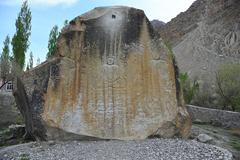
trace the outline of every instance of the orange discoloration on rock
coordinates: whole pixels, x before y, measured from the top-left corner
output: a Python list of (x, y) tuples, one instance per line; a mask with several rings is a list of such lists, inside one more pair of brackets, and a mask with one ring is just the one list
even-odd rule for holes
[(168, 57), (167, 62), (169, 77), (171, 78), (169, 78), (172, 84), (172, 86), (174, 89), (176, 85), (175, 80), (175, 71), (173, 62), (172, 57), (173, 56), (169, 54)]
[[(129, 53), (125, 63), (121, 61), (119, 55), (115, 56), (114, 64), (108, 64), (103, 60), (108, 58), (106, 54), (100, 57), (100, 52), (98, 48), (87, 49), (83, 54), (83, 37), (79, 38), (74, 38), (72, 43), (79, 44), (72, 47), (71, 52), (76, 52), (72, 58), (74, 64), (72, 69), (68, 71), (68, 63), (64, 59), (62, 63), (67, 63), (60, 67), (60, 75), (63, 75), (55, 88), (49, 85), (45, 100), (45, 111), (44, 109), (45, 120), (61, 128), (67, 122), (63, 117), (72, 115), (76, 110), (79, 118), (77, 123), (84, 125), (81, 129), (86, 133), (92, 136), (107, 137), (117, 137), (121, 134), (126, 137), (130, 137), (135, 135), (137, 131), (132, 128), (136, 120), (158, 117), (164, 113), (171, 118), (171, 109), (166, 107), (166, 104), (174, 104), (174, 102), (170, 102), (172, 94), (175, 90), (174, 70), (172, 61), (162, 62), (153, 59), (148, 28), (145, 19), (141, 28), (140, 42), (141, 50)], [(121, 54), (121, 41), (121, 37), (116, 38), (109, 48), (115, 53)], [(171, 84), (171, 93), (166, 92), (167, 88), (168, 80)], [(163, 72), (168, 72), (167, 79), (161, 76)], [(165, 71), (158, 66), (165, 65), (168, 71)], [(155, 130), (154, 124), (150, 131)], [(53, 83), (50, 78), (50, 84)], [(152, 123), (158, 125), (158, 122)]]
[[(180, 125), (183, 123), (187, 125), (188, 119), (186, 111), (181, 101), (180, 92), (176, 92), (175, 72), (172, 60), (168, 56), (168, 52), (159, 35), (154, 32), (149, 22), (142, 11), (133, 8), (119, 7), (105, 7), (97, 8), (71, 21), (61, 33), (58, 41), (55, 61), (47, 60), (44, 69), (41, 65), (38, 70), (33, 76), (39, 78), (39, 82), (36, 86), (39, 93), (45, 93), (44, 98), (39, 109), (44, 110), (41, 116), (36, 113), (43, 124), (43, 128), (46, 128), (46, 137), (65, 136), (65, 132), (69, 132), (77, 135), (94, 137), (108, 139), (120, 139), (124, 140), (133, 139), (143, 139), (158, 132), (159, 133), (170, 125), (171, 129), (166, 131), (173, 135), (177, 132), (184, 134), (189, 132), (189, 126)], [(32, 108), (41, 99), (40, 95), (34, 102), (30, 104)], [(56, 128), (60, 135), (53, 135)], [(32, 79), (29, 79), (25, 84), (31, 83)], [(111, 18), (114, 12), (115, 18)], [(31, 94), (32, 90), (26, 92)], [(48, 75), (50, 67), (50, 77)], [(48, 84), (46, 89), (44, 84)], [(32, 112), (36, 112), (35, 107)], [(180, 105), (182, 110), (180, 114), (180, 112)], [(55, 73), (51, 74), (51, 70)]]
[[(82, 64), (77, 63), (74, 74), (73, 79), (71, 82), (70, 87), (66, 87), (66, 81), (63, 79), (61, 80), (57, 89), (49, 89), (49, 95), (53, 100), (49, 103), (45, 103), (50, 107), (52, 112), (58, 113), (56, 124), (60, 125), (61, 121), (63, 118), (64, 114), (68, 109), (69, 104), (76, 106), (79, 93), (82, 97), (80, 104), (82, 109), (82, 113), (85, 123), (89, 124), (89, 129), (98, 127), (97, 125), (99, 120), (98, 117), (95, 117), (96, 110), (91, 110), (88, 106), (93, 105), (95, 109), (97, 109), (98, 103), (103, 98), (104, 110), (103, 123), (110, 123), (106, 120), (107, 110), (111, 108), (112, 110), (111, 122), (112, 132), (113, 136), (115, 133), (114, 129), (116, 126), (116, 102), (115, 98), (119, 96), (117, 93), (119, 92), (116, 88), (118, 88), (118, 83), (114, 84), (111, 81), (102, 79), (102, 86), (101, 84), (103, 96), (104, 97), (98, 96), (96, 89), (92, 88), (92, 86), (98, 86), (97, 84), (93, 84), (92, 80), (97, 71), (91, 70), (92, 61), (91, 63), (89, 59), (98, 59), (96, 58), (85, 57), (84, 62), (80, 61)], [(153, 85), (150, 85), (154, 82), (159, 82), (158, 73), (154, 77), (152, 72), (149, 55), (145, 52), (144, 55), (138, 54), (128, 58), (127, 76), (128, 86), (126, 83), (127, 88), (122, 91), (120, 89), (120, 93), (126, 91), (127, 93), (125, 96), (125, 102), (124, 106), (126, 107), (127, 116), (125, 121), (127, 121), (129, 126), (137, 114), (137, 110), (141, 107), (147, 117), (149, 114), (149, 109), (144, 104), (148, 103), (144, 98), (151, 95), (153, 89)], [(60, 104), (61, 106), (59, 111), (55, 110), (57, 106), (56, 99), (60, 99), (61, 103)], [(67, 93), (70, 93), (72, 103), (68, 103), (66, 98)], [(79, 66), (85, 66), (85, 71), (81, 72)], [(129, 134), (133, 134), (129, 128)], [(113, 78), (113, 73), (111, 73), (110, 77)], [(80, 86), (83, 86), (82, 91)], [(141, 64), (143, 67), (142, 69), (140, 66)], [(131, 77), (135, 75), (138, 77)], [(63, 68), (60, 72), (63, 72)], [(95, 68), (102, 67), (98, 66)], [(161, 84), (156, 84), (159, 86)]]

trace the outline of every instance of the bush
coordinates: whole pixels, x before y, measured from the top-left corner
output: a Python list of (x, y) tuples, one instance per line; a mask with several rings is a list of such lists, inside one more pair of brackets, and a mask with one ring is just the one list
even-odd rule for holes
[(207, 107), (208, 108), (212, 108), (213, 104), (212, 106), (211, 94), (210, 96), (209, 92), (205, 92), (201, 89), (196, 95), (193, 101), (193, 104), (197, 106)]
[(184, 99), (187, 104), (190, 104), (198, 92), (199, 90), (199, 85), (197, 81), (198, 80), (194, 80), (192, 83), (191, 80), (190, 81), (189, 77), (187, 73), (181, 73), (179, 77), (180, 79), (180, 83), (182, 87), (183, 91)]
[(220, 67), (216, 74), (216, 81), (217, 87), (216, 92), (219, 96), (220, 97), (219, 100), (220, 105), (223, 106), (223, 109), (231, 108), (234, 111), (240, 111), (240, 64), (228, 64)]

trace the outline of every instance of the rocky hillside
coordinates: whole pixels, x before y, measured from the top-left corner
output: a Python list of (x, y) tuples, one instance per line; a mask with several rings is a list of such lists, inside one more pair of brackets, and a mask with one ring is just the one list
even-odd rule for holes
[(154, 19), (154, 20), (151, 21), (151, 23), (154, 29), (157, 30), (163, 28), (166, 23), (165, 22)]
[(186, 12), (181, 13), (164, 26), (157, 29), (164, 40), (171, 45), (178, 62), (181, 72), (188, 72), (191, 78), (196, 78), (200, 79), (204, 87), (213, 90), (215, 87), (215, 73), (220, 65), (227, 63), (240, 63), (240, 0), (196, 0)]

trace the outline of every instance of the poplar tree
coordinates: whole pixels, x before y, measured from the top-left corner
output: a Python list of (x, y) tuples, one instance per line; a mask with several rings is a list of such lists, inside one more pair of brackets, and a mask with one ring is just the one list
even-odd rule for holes
[(13, 37), (12, 39), (12, 43), (13, 57), (14, 61), (18, 64), (21, 69), (23, 70), (25, 63), (25, 55), (30, 44), (29, 39), (29, 38), (31, 34), (31, 12), (27, 2), (26, 0), (25, 2), (23, 2), (22, 6), (15, 23), (16, 28), (16, 32)]
[(29, 65), (29, 69), (33, 68), (33, 54), (34, 53), (30, 52)]
[(57, 39), (59, 35), (58, 27), (59, 26), (55, 25), (50, 32), (49, 36), (48, 47), (48, 52), (46, 58), (47, 59), (53, 55), (54, 55), (55, 51), (56, 53), (57, 43)]
[(2, 80), (4, 85), (5, 82), (7, 82), (8, 77), (10, 70), (10, 46), (9, 48), (10, 41), (10, 37), (8, 36), (7, 35), (3, 43), (3, 47), (2, 54), (0, 60), (0, 77)]

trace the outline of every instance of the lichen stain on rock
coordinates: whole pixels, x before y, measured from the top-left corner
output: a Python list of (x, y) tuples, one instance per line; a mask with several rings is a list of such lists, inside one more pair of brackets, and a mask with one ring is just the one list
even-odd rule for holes
[[(65, 121), (65, 116), (71, 116), (71, 112), (76, 112), (76, 114), (81, 114), (78, 120), (74, 120), (76, 124), (85, 124), (86, 127), (81, 128), (91, 136), (110, 137), (116, 138), (122, 136), (129, 136), (137, 134), (133, 126), (135, 122), (134, 121), (140, 117), (143, 119), (158, 117), (165, 113), (170, 115), (170, 111), (165, 110), (169, 107), (162, 107), (169, 104), (171, 99), (170, 97), (167, 98), (163, 87), (161, 87), (162, 83), (161, 75), (161, 68), (155, 66), (152, 62), (152, 54), (150, 48), (151, 42), (147, 26), (146, 21), (144, 20), (140, 37), (140, 45), (142, 48), (142, 52), (138, 52), (128, 53), (128, 58), (126, 64), (117, 59), (110, 63), (110, 62), (105, 63), (101, 60), (107, 57), (101, 58), (99, 51), (96, 47), (95, 50), (96, 54), (90, 54), (88, 49), (86, 54), (81, 53), (76, 55), (73, 60), (75, 63), (73, 71), (68, 70), (68, 63), (63, 59), (61, 63), (60, 72), (61, 78), (57, 88), (52, 87), (50, 80), (45, 101), (44, 120), (54, 122), (55, 126), (54, 127), (64, 128), (66, 123), (69, 125), (69, 123)], [(174, 84), (174, 74), (171, 62), (163, 62), (168, 63), (169, 73), (169, 79), (165, 80), (172, 85), (170, 89), (175, 91)], [(118, 50), (120, 55), (121, 47), (120, 49), (121, 44), (113, 43), (111, 44), (115, 45), (109, 48), (119, 48), (114, 51)], [(155, 129), (157, 124), (151, 125)], [(72, 132), (76, 132), (73, 125)], [(148, 136), (143, 134), (141, 138)]]

